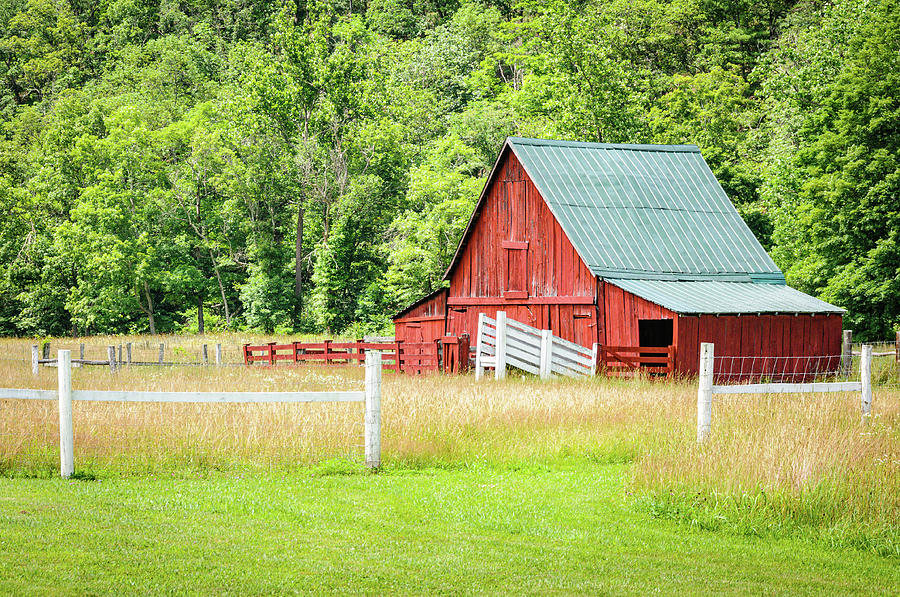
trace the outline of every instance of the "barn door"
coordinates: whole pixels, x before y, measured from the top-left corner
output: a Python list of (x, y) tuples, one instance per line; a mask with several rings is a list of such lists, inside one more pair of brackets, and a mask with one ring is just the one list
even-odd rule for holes
[(503, 298), (516, 299), (528, 298), (526, 282), (527, 254), (528, 243), (525, 239), (526, 211), (525, 188), (525, 181), (505, 181), (506, 191), (506, 228), (504, 238), (501, 243), (502, 250), (504, 288), (502, 294)]

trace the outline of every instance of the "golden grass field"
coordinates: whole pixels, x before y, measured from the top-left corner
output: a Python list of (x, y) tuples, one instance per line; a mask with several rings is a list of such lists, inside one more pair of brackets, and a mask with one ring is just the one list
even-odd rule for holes
[[(692, 523), (715, 526), (733, 516), (739, 525), (760, 525), (759, 533), (788, 522), (828, 528), (835, 541), (871, 543), (878, 551), (900, 555), (900, 387), (876, 386), (871, 421), (861, 423), (858, 393), (715, 397), (711, 439), (702, 445), (696, 443), (696, 382), (603, 379), (543, 381), (514, 375), (502, 383), (489, 379), (476, 383), (473, 376), (408, 376), (385, 371), (383, 389), (383, 461), (386, 467), (542, 466), (570, 462), (634, 462), (627, 492), (662, 516), (687, 517)], [(129, 474), (230, 469), (236, 467), (287, 470), (337, 456), (361, 457), (363, 405), (359, 404), (127, 404), (75, 402), (75, 467)], [(273, 367), (135, 367), (112, 374), (105, 366), (73, 369), (74, 389), (114, 389), (226, 391), (350, 390), (363, 388), (362, 367), (282, 366)], [(0, 399), (0, 467), (8, 474), (52, 473), (58, 466), (56, 405), (51, 402)], [(0, 359), (0, 387), (56, 388), (56, 370), (45, 366), (35, 378), (26, 359)], [(30, 354), (30, 341), (0, 341), (2, 350)]]

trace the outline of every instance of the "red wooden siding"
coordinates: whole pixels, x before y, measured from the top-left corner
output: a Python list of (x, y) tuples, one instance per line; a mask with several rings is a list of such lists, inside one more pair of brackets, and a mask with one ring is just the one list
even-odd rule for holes
[[(840, 315), (801, 315), (768, 315), (726, 316), (704, 315), (697, 317), (679, 316), (677, 323), (676, 339), (677, 344), (676, 367), (682, 373), (697, 374), (699, 365), (699, 343), (704, 342), (713, 342), (716, 356), (763, 357), (752, 362), (746, 361), (736, 365), (745, 369), (747, 373), (770, 371), (773, 363), (768, 357), (808, 357), (835, 356), (840, 354), (842, 319)], [(808, 369), (808, 364), (800, 360), (788, 363), (789, 368)]]
[(597, 339), (596, 279), (582, 261), (549, 209), (513, 154), (508, 151), (501, 159), (495, 179), (489, 183), (485, 200), (462, 249), (459, 262), (451, 273), (448, 306), (447, 334), (469, 333), (474, 342), (479, 311), (495, 318), (497, 310), (505, 310), (510, 318), (537, 327), (553, 330), (559, 336), (585, 346), (591, 346)]
[[(611, 284), (603, 283), (604, 287), (602, 294), (605, 298), (605, 317), (606, 325), (605, 336), (601, 333), (601, 340), (603, 344), (613, 346), (639, 346), (638, 321), (642, 319), (676, 319), (677, 315), (672, 311), (641, 298)], [(673, 342), (677, 336), (673, 321)]]
[(446, 324), (447, 294), (446, 289), (419, 302), (400, 314), (394, 321), (395, 325), (395, 338), (401, 341), (414, 343), (427, 342), (433, 342), (444, 335)]

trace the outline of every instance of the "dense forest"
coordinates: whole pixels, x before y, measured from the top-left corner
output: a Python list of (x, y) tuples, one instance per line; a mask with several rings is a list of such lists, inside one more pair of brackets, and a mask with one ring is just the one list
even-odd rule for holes
[(1, 0), (0, 16), (0, 335), (44, 335), (244, 329), (358, 333), (386, 328), (393, 312), (441, 284), (441, 277), (506, 135), (627, 143), (692, 143), (698, 145), (729, 196), (794, 287), (849, 309), (846, 325), (863, 338), (886, 337), (900, 325), (900, 6), (897, 0), (483, 0), (335, 0), (281, 3), (255, 0)]

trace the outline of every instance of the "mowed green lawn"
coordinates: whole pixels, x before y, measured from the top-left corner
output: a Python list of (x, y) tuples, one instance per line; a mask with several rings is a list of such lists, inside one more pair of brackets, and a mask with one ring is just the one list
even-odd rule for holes
[(623, 491), (628, 466), (582, 464), (552, 468), (390, 471), (374, 475), (214, 476), (200, 479), (134, 478), (81, 481), (0, 478), (0, 592), (7, 594), (282, 594), (286, 593), (381, 594), (587, 594), (594, 595), (701, 594), (717, 595), (804, 594), (896, 594), (900, 588), (900, 561), (860, 552), (835, 550), (824, 545), (705, 532), (671, 522), (652, 519), (629, 502)]

